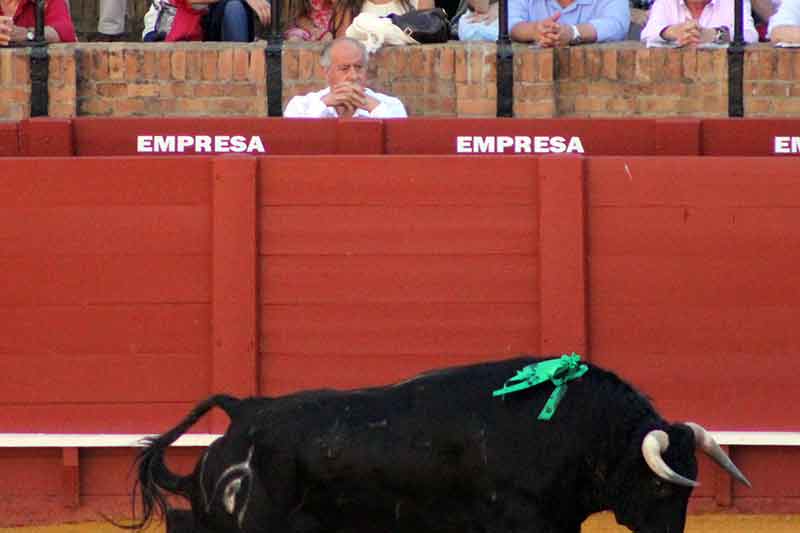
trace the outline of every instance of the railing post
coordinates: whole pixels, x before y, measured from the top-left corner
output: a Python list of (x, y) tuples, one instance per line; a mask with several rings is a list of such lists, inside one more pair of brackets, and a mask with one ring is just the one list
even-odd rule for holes
[(282, 52), (283, 38), (280, 30), (281, 0), (272, 1), (272, 17), (266, 50), (267, 92), (268, 115), (272, 117), (282, 117)]
[(30, 98), (31, 108), (30, 115), (34, 117), (47, 116), (49, 112), (49, 97), (48, 93), (49, 77), (49, 57), (46, 39), (44, 33), (44, 0), (36, 0), (34, 41), (30, 53), (31, 94)]
[(514, 82), (513, 47), (509, 36), (508, 19), (508, 0), (499, 0), (499, 6), (498, 23), (499, 25), (497, 47), (497, 74), (496, 78), (497, 90), (497, 117), (513, 117), (513, 86)]
[(743, 12), (744, 4), (743, 0), (734, 0), (734, 28), (733, 39), (728, 49), (728, 64), (729, 88), (728, 111), (729, 117), (744, 117), (743, 100), (743, 82), (744, 50), (745, 44), (743, 34)]

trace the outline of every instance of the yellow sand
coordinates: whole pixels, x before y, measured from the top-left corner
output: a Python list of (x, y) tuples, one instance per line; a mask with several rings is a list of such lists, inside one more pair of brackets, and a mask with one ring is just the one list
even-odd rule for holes
[[(754, 515), (732, 514), (704, 514), (702, 515), (690, 515), (685, 533), (800, 533), (800, 515)], [(121, 533), (122, 531), (107, 523), (87, 522), (86, 523), (66, 524), (50, 526), (35, 526), (12, 528), (0, 528), (0, 533)], [(622, 533), (630, 531), (616, 524), (613, 515), (607, 513), (593, 517), (585, 523), (582, 529), (582, 533)], [(163, 526), (151, 528), (150, 533), (163, 533)]]

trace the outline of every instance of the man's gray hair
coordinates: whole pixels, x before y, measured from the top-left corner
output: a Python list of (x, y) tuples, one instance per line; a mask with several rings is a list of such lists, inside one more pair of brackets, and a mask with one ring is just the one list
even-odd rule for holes
[(359, 40), (349, 37), (341, 37), (329, 42), (323, 49), (319, 60), (322, 67), (327, 69), (331, 64), (331, 54), (333, 47), (339, 44), (348, 43), (358, 48), (361, 52), (365, 67), (368, 63), (369, 59), (369, 54), (364, 44)]

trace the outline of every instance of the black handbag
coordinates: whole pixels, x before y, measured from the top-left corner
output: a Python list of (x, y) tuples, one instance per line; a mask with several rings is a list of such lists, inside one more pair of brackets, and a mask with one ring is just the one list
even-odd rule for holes
[(445, 10), (441, 8), (430, 8), (432, 9), (413, 10), (401, 15), (391, 14), (390, 17), (393, 23), (399, 27), (402, 31), (415, 40), (420, 43), (444, 43), (448, 41), (450, 31), (449, 24)]

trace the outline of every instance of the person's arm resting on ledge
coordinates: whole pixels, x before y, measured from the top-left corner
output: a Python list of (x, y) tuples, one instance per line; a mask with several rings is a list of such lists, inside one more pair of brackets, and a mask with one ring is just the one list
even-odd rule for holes
[(528, 5), (525, 0), (509, 0), (509, 20), (510, 34), (513, 40), (521, 42), (535, 42), (545, 47), (565, 46), (571, 43), (588, 43), (623, 40), (627, 35), (628, 27), (630, 23), (630, 8), (627, 0), (597, 0), (597, 8), (593, 19), (575, 25), (579, 35), (578, 40), (571, 24), (562, 22), (560, 12), (539, 20), (530, 20)]
[(773, 15), (769, 22), (769, 27), (768, 36), (772, 43), (785, 42), (796, 43), (800, 43), (800, 0), (783, 0), (775, 15)]

